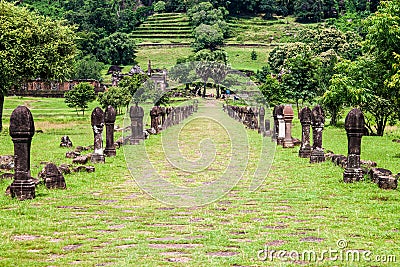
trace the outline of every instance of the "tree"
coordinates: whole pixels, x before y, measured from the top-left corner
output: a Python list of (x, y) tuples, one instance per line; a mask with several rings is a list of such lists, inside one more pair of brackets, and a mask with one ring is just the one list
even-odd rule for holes
[(159, 13), (161, 13), (165, 11), (166, 9), (166, 3), (163, 1), (159, 1), (155, 3), (154, 6), (154, 12)]
[(74, 27), (68, 26), (62, 21), (55, 21), (36, 14), (22, 7), (17, 7), (12, 4), (1, 1), (0, 4), (0, 94), (0, 132), (2, 129), (2, 120), (4, 97), (12, 86), (18, 86), (27, 80), (34, 79), (39, 77), (46, 80), (54, 79), (57, 80), (63, 80), (69, 77), (72, 72), (74, 57), (76, 52)]
[(288, 59), (283, 68), (282, 77), (282, 83), (281, 85), (287, 98), (295, 100), (298, 111), (299, 109), (299, 100), (302, 100), (303, 103), (308, 100), (312, 100), (318, 93), (318, 82), (317, 71), (320, 63), (318, 59), (312, 57), (310, 53), (304, 53)]
[(192, 45), (196, 52), (197, 51), (204, 49), (209, 49), (212, 51), (216, 50), (218, 46), (222, 45), (223, 43), (224, 38), (223, 37), (223, 33), (217, 28), (219, 27), (202, 24), (194, 29), (194, 41)]
[(98, 94), (98, 98), (100, 105), (104, 108), (105, 108), (109, 105), (113, 106), (116, 110), (118, 115), (122, 113), (122, 108), (124, 107), (128, 107), (132, 97), (127, 89), (128, 88), (118, 87), (111, 87), (109, 88), (105, 92), (101, 92)]
[(116, 65), (123, 65), (134, 64), (136, 59), (135, 53), (136, 45), (134, 39), (128, 34), (119, 32), (115, 32), (109, 36), (102, 39), (99, 44), (100, 48), (97, 55), (100, 60), (105, 63)]
[(65, 98), (65, 102), (69, 108), (75, 108), (78, 115), (78, 110), (82, 111), (82, 115), (84, 116), (84, 111), (88, 108), (88, 104), (96, 99), (94, 88), (92, 85), (86, 82), (84, 82), (76, 85), (70, 90), (66, 92), (64, 96)]
[(276, 13), (277, 9), (276, 0), (261, 0), (260, 3), (260, 8), (263, 13), (264, 11), (264, 15), (263, 18), (269, 20), (273, 19), (273, 14)]
[(301, 42), (294, 42), (296, 43), (291, 43), (286, 45), (280, 46), (275, 47), (270, 53), (268, 59), (268, 63), (271, 70), (274, 74), (279, 74), (283, 66), (287, 59), (295, 56), (302, 53), (309, 53), (311, 50), (309, 45)]
[(74, 79), (94, 79), (100, 81), (102, 81), (102, 76), (101, 72), (104, 67), (104, 65), (102, 62), (98, 62), (96, 58), (92, 55), (88, 55), (77, 61), (74, 68), (74, 73), (72, 77)]
[(143, 74), (134, 74), (131, 76), (126, 76), (120, 81), (118, 86), (127, 90), (127, 92), (129, 92), (131, 97), (133, 97), (139, 88), (147, 81), (148, 77), (147, 75)]
[(196, 5), (195, 5), (189, 9), (187, 13), (191, 21), (191, 24), (196, 27), (202, 24), (213, 25), (219, 21), (224, 21), (226, 17), (229, 13), (225, 8), (221, 7), (217, 9), (216, 10), (210, 2), (202, 2)]

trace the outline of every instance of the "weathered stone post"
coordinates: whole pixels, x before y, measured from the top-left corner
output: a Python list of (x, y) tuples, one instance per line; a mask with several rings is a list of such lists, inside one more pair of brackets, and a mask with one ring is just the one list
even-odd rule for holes
[(132, 135), (130, 140), (130, 144), (132, 145), (139, 144), (140, 140), (144, 140), (143, 126), (143, 122), (144, 112), (143, 108), (139, 106), (136, 104), (135, 106), (131, 106), (130, 111), (131, 125), (131, 129)]
[(273, 126), (272, 133), (271, 137), (272, 141), (277, 141), (278, 135), (278, 129), (279, 129), (277, 116), (277, 112), (278, 106), (275, 106), (273, 110), (273, 120), (274, 122)]
[(19, 106), (11, 113), (10, 122), (9, 133), (14, 144), (14, 180), (10, 187), (11, 196), (16, 197), (20, 200), (32, 199), (35, 198), (35, 185), (30, 174), (30, 155), (31, 141), (35, 131), (33, 117), (29, 109), (24, 106)]
[(269, 119), (265, 119), (265, 131), (264, 136), (271, 136), (270, 124), (270, 120)]
[(365, 122), (363, 113), (358, 109), (355, 108), (350, 111), (347, 116), (345, 120), (345, 128), (347, 133), (348, 143), (348, 149), (347, 164), (343, 176), (344, 182), (349, 183), (359, 181), (363, 178), (363, 173), (360, 164), (361, 140), (363, 135)]
[(324, 113), (322, 109), (318, 104), (316, 107), (314, 107), (311, 113), (311, 124), (313, 132), (313, 142), (312, 151), (310, 157), (310, 163), (316, 163), (325, 161), (324, 150), (323, 152), (322, 143), (322, 136), (324, 125)]
[(106, 108), (105, 112), (105, 116), (104, 119), (106, 127), (106, 147), (104, 151), (104, 154), (109, 157), (116, 156), (116, 149), (114, 143), (114, 125), (116, 118), (116, 112), (114, 108), (110, 105)]
[(309, 158), (311, 155), (310, 135), (311, 115), (311, 111), (308, 107), (304, 107), (304, 108), (300, 110), (299, 117), (302, 127), (302, 141), (301, 146), (299, 152), (299, 157), (304, 158)]
[(285, 105), (283, 113), (284, 113), (285, 129), (285, 137), (283, 141), (283, 148), (293, 148), (294, 146), (294, 144), (292, 138), (291, 130), (293, 117), (294, 117), (294, 113), (292, 107), (289, 105)]
[(259, 112), (259, 124), (258, 133), (263, 134), (261, 135), (265, 136), (265, 111), (264, 107), (260, 107)]
[(160, 133), (159, 132), (159, 127), (158, 129), (159, 121), (158, 107), (154, 106), (151, 110), (150, 112), (151, 122), (151, 128), (153, 128), (154, 129), (156, 134)]
[(166, 119), (166, 109), (167, 108), (163, 107), (161, 109), (161, 125), (162, 127), (160, 128), (165, 129), (164, 127)]
[(174, 107), (171, 112), (172, 116), (171, 115), (172, 119), (171, 121), (172, 123), (170, 124), (175, 125), (177, 124), (177, 108)]
[(278, 145), (282, 145), (285, 138), (285, 128), (286, 128), (284, 119), (284, 115), (283, 113), (284, 107), (283, 105), (279, 105), (277, 109), (278, 131), (277, 129), (278, 134), (277, 139), (277, 143)]
[(94, 135), (94, 152), (91, 157), (91, 162), (94, 163), (103, 163), (105, 162), (105, 158), (103, 152), (103, 144), (102, 135), (104, 124), (104, 112), (98, 107), (96, 107), (93, 111), (91, 117), (91, 123)]

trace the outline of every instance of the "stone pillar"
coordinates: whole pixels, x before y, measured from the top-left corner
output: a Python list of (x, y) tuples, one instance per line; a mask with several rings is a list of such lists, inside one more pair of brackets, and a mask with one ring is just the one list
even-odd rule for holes
[(162, 129), (164, 129), (164, 125), (166, 120), (166, 109), (167, 108), (163, 107), (161, 109), (161, 123)]
[(116, 156), (116, 149), (114, 143), (114, 125), (116, 118), (116, 112), (114, 108), (110, 105), (106, 108), (105, 112), (105, 116), (104, 119), (106, 127), (106, 147), (104, 151), (104, 154), (109, 157)]
[(9, 133), (14, 144), (14, 180), (10, 187), (11, 196), (16, 197), (20, 200), (32, 199), (35, 198), (35, 185), (30, 174), (30, 155), (31, 141), (35, 131), (34, 123), (32, 115), (29, 109), (24, 106), (19, 106), (11, 113), (10, 122)]
[(103, 163), (105, 162), (105, 158), (103, 152), (103, 144), (102, 135), (104, 124), (104, 112), (98, 107), (96, 107), (93, 111), (91, 117), (91, 123), (94, 135), (94, 153), (92, 154), (91, 161), (93, 163)]
[(274, 122), (273, 126), (272, 133), (271, 137), (272, 141), (277, 141), (278, 135), (278, 126), (279, 128), (278, 124), (277, 113), (278, 106), (275, 106), (273, 110), (273, 118)]
[(349, 183), (362, 180), (363, 174), (360, 164), (361, 140), (363, 135), (365, 122), (363, 113), (358, 109), (355, 108), (350, 111), (347, 116), (345, 120), (345, 128), (347, 133), (348, 143), (348, 151), (347, 164), (343, 176), (344, 182)]
[(322, 109), (318, 104), (316, 107), (314, 107), (311, 113), (311, 123), (313, 134), (313, 142), (312, 151), (310, 157), (310, 163), (316, 163), (325, 161), (324, 150), (323, 152), (322, 143), (322, 137), (324, 125), (324, 113)]
[(271, 136), (270, 124), (270, 120), (269, 119), (265, 119), (265, 132), (264, 136)]
[(278, 134), (277, 139), (277, 143), (278, 145), (282, 145), (285, 138), (285, 123), (283, 115), (284, 106), (283, 105), (279, 105), (277, 109), (278, 131), (277, 129)]
[(291, 130), (292, 126), (292, 122), (294, 115), (294, 113), (292, 107), (289, 105), (285, 105), (283, 113), (284, 113), (285, 129), (285, 137), (283, 141), (283, 148), (293, 148), (294, 146), (294, 144), (292, 138)]
[(143, 108), (139, 106), (136, 104), (135, 106), (131, 106), (130, 111), (131, 125), (131, 129), (132, 135), (130, 140), (130, 144), (135, 145), (135, 144), (139, 144), (140, 141), (144, 140), (143, 125), (143, 121), (144, 113)]
[(265, 119), (265, 111), (264, 107), (260, 107), (259, 112), (259, 124), (258, 133), (263, 134), (261, 135), (265, 136), (265, 123), (264, 125)]
[(311, 115), (311, 110), (307, 107), (306, 107), (300, 110), (299, 117), (302, 127), (302, 141), (301, 146), (299, 152), (299, 157), (304, 158), (310, 158), (311, 154), (310, 135)]
[(153, 128), (154, 129), (156, 134), (160, 133), (159, 132), (158, 125), (159, 125), (158, 110), (158, 106), (157, 108), (156, 106), (152, 108), (150, 112), (151, 122), (151, 128)]

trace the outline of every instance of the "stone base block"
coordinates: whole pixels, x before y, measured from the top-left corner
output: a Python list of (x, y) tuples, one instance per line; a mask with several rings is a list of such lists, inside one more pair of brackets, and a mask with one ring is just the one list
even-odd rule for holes
[(299, 152), (299, 157), (304, 158), (310, 158), (311, 154), (311, 148), (307, 149), (300, 149)]
[(343, 175), (343, 181), (346, 183), (351, 183), (359, 181), (363, 179), (363, 172), (361, 168), (346, 168)]
[(35, 185), (34, 181), (30, 179), (31, 180), (15, 181), (13, 182), (10, 187), (10, 191), (11, 195), (14, 199), (14, 196), (20, 200), (34, 199), (35, 197)]
[(92, 154), (91, 158), (91, 162), (94, 163), (105, 163), (105, 159), (104, 155), (98, 154), (94, 154), (96, 153)]
[(108, 157), (112, 157), (116, 156), (116, 150), (115, 148), (107, 149), (107, 147), (104, 151), (104, 154)]
[(325, 160), (324, 152), (321, 150), (312, 150), (310, 157), (310, 163), (317, 163), (324, 162)]

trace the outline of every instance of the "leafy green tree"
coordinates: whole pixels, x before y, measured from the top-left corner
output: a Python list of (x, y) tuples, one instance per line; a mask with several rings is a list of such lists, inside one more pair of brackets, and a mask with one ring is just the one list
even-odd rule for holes
[(260, 86), (260, 90), (263, 95), (266, 99), (269, 105), (271, 106), (280, 104), (285, 102), (285, 96), (280, 83), (276, 77), (274, 77), (270, 74), (265, 76), (263, 84)]
[(223, 34), (218, 27), (202, 24), (194, 29), (194, 42), (192, 43), (192, 47), (197, 51), (204, 49), (209, 49), (212, 51), (216, 50), (217, 48), (223, 44)]
[(278, 8), (277, 9), (277, 4), (276, 0), (261, 0), (260, 3), (260, 10), (265, 13), (264, 14), (263, 18), (269, 20), (273, 19), (273, 14), (277, 12)]
[(288, 59), (283, 68), (282, 81), (281, 85), (285, 95), (289, 99), (295, 100), (298, 111), (299, 109), (299, 99), (303, 102), (311, 100), (318, 95), (318, 78), (317, 71), (320, 63), (318, 59), (312, 57), (310, 53), (304, 53)]
[(192, 25), (196, 27), (202, 24), (212, 25), (218, 22), (219, 21), (224, 21), (226, 17), (229, 13), (225, 8), (221, 7), (217, 9), (216, 10), (210, 2), (202, 2), (196, 5), (195, 5), (189, 9), (187, 13), (190, 19)]
[(74, 27), (66, 26), (64, 22), (58, 21), (54, 21), (29, 11), (25, 8), (15, 6), (12, 4), (1, 1), (0, 4), (0, 94), (0, 132), (2, 129), (2, 115), (3, 111), (4, 97), (12, 86), (18, 86), (27, 80), (36, 78), (62, 80), (67, 78), (71, 75), (74, 57), (76, 52)]
[(295, 0), (294, 3), (294, 14), (297, 18), (298, 21), (305, 22), (318, 22), (323, 18), (322, 1), (323, 0)]
[(78, 115), (78, 110), (83, 112), (82, 113), (83, 117), (84, 115), (84, 111), (88, 108), (88, 104), (96, 99), (94, 88), (92, 85), (86, 82), (82, 82), (74, 86), (71, 90), (67, 91), (64, 95), (67, 106), (71, 108), (75, 108)]
[(116, 110), (117, 114), (121, 114), (124, 107), (128, 107), (130, 102), (132, 99), (132, 97), (130, 93), (127, 88), (121, 87), (110, 87), (104, 92), (100, 92), (98, 95), (98, 100), (100, 104), (103, 108), (105, 108), (109, 105), (113, 106)]
[(119, 32), (115, 32), (109, 36), (104, 38), (100, 42), (100, 46), (101, 50), (98, 53), (98, 57), (102, 62), (115, 65), (123, 65), (134, 64), (136, 56), (135, 53), (136, 45), (134, 39), (128, 34)]
[(166, 3), (163, 1), (159, 1), (155, 3), (154, 4), (154, 12), (159, 13), (161, 13), (165, 11), (166, 9)]
[(104, 65), (102, 62), (98, 62), (96, 58), (94, 56), (88, 55), (79, 60), (75, 63), (74, 73), (72, 77), (74, 79), (94, 79), (100, 81), (102, 81), (102, 76), (101, 72), (104, 67)]
[(301, 42), (296, 42), (294, 43), (290, 43), (282, 46), (278, 46), (276, 47), (270, 52), (268, 60), (269, 65), (272, 72), (276, 74), (280, 73), (281, 70), (283, 66), (287, 59), (295, 56), (302, 53), (310, 53), (311, 49), (309, 45), (305, 43)]
[(251, 59), (253, 60), (257, 60), (258, 55), (257, 54), (255, 50), (253, 49), (251, 53)]
[(122, 88), (123, 88), (130, 93), (130, 96), (134, 96), (138, 89), (148, 80), (148, 76), (144, 74), (134, 74), (131, 76), (126, 76), (119, 82), (118, 86)]

